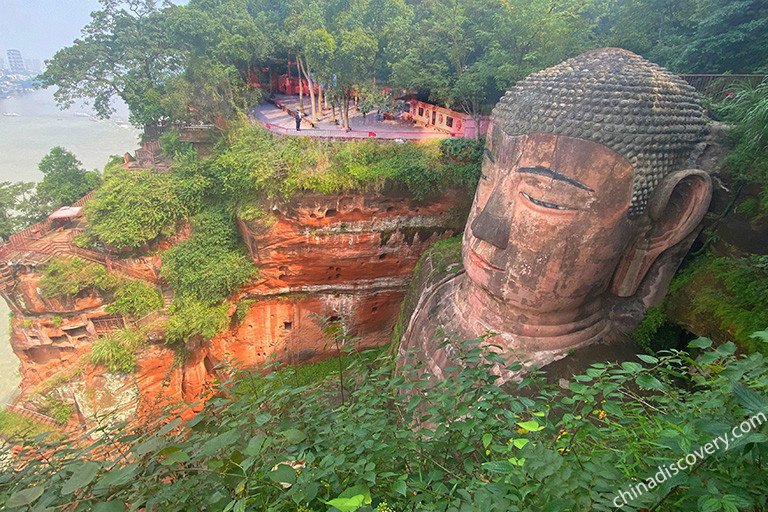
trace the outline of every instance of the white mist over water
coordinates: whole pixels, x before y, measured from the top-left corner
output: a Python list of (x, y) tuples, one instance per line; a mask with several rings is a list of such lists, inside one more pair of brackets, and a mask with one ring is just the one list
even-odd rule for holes
[[(110, 120), (98, 120), (92, 117), (92, 111), (84, 106), (74, 106), (66, 111), (61, 111), (56, 107), (52, 90), (40, 90), (16, 97), (0, 100), (0, 181), (38, 181), (43, 177), (37, 168), (39, 162), (54, 146), (61, 146), (74, 153), (87, 169), (97, 169), (101, 171), (111, 155), (121, 155), (128, 151), (133, 151), (138, 145), (138, 131), (127, 123), (128, 114), (125, 105), (118, 105), (115, 117)], [(8, 305), (0, 298), (0, 405), (5, 404), (21, 381), (18, 372), (19, 361), (11, 349), (9, 341)]]

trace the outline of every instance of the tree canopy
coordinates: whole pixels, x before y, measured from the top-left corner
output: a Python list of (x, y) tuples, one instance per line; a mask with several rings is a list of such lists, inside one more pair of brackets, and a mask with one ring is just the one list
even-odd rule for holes
[(416, 91), (423, 97), (475, 115), (487, 111), (507, 88), (528, 74), (593, 47), (618, 46), (632, 50), (677, 72), (712, 73), (765, 71), (768, 60), (763, 50), (768, 42), (768, 6), (757, 0), (565, 0), (558, 2), (541, 0), (193, 0), (182, 6), (148, 0), (100, 0), (101, 5), (75, 42), (55, 55), (41, 79), (42, 86), (57, 86), (56, 98), (63, 107), (79, 99), (90, 100), (101, 117), (112, 114), (111, 100), (119, 96), (129, 105), (133, 122), (138, 125), (167, 120), (211, 122), (218, 113), (228, 117), (258, 102), (262, 90), (250, 86), (268, 70), (302, 77), (314, 86), (301, 91), (309, 97), (312, 118), (316, 117), (320, 101), (342, 107), (342, 124), (346, 126), (345, 109), (352, 97), (383, 84)]

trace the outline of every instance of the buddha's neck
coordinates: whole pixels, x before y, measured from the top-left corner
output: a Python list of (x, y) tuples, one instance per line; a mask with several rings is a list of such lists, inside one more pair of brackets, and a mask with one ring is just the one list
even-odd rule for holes
[(603, 337), (610, 329), (610, 322), (606, 316), (600, 299), (595, 300), (576, 309), (542, 313), (519, 309), (497, 299), (478, 287), (464, 274), (464, 282), (456, 294), (456, 305), (465, 325), (469, 326), (479, 335), (489, 332), (495, 333), (494, 342), (508, 344), (515, 349), (527, 352), (570, 349), (596, 341)]

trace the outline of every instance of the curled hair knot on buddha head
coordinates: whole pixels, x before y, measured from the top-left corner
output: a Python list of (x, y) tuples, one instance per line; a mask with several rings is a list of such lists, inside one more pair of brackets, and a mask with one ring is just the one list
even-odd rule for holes
[(695, 147), (703, 138), (706, 124), (701, 104), (694, 89), (679, 77), (631, 52), (614, 47), (589, 52), (534, 74), (519, 82), (502, 98), (493, 111), (494, 125), (510, 137), (535, 132), (545, 132), (593, 141), (608, 147), (628, 160), (634, 168), (632, 199), (628, 214), (633, 219), (645, 211), (651, 193), (666, 175), (681, 168)]

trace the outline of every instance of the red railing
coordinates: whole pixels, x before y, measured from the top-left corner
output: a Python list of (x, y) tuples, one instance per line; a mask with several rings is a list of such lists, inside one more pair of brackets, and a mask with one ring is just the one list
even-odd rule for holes
[[(444, 133), (403, 131), (383, 131), (379, 132), (373, 131), (354, 130), (348, 131), (341, 129), (313, 129), (307, 133), (314, 138), (345, 139), (363, 139), (372, 138), (392, 140), (413, 140), (436, 139), (449, 138), (450, 134)], [(261, 120), (260, 118), (255, 120), (268, 130), (273, 133), (286, 136), (294, 135), (303, 135), (295, 130), (283, 127), (279, 125)]]
[(62, 427), (62, 424), (58, 422), (53, 418), (17, 405), (9, 405), (6, 409), (12, 412), (28, 418), (40, 423), (57, 428), (58, 429)]

